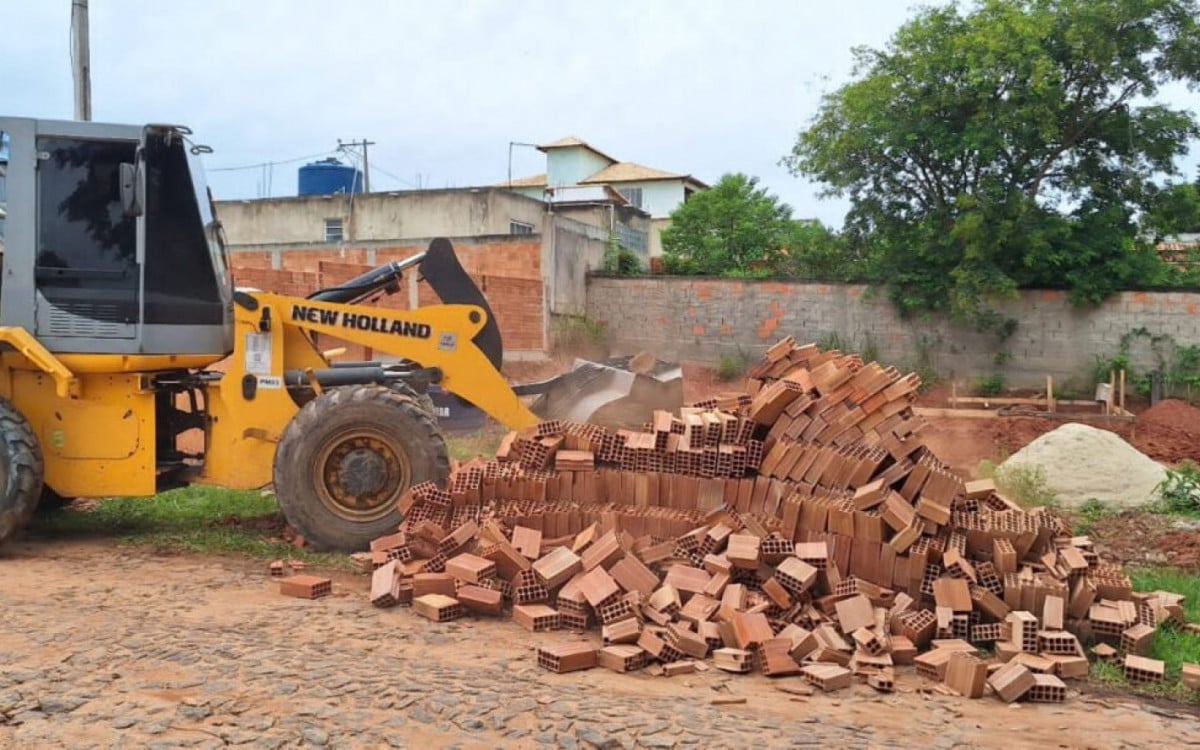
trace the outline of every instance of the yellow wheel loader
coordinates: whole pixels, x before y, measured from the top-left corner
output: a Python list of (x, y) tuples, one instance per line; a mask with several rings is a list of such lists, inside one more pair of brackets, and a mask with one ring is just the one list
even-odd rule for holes
[[(420, 394), (434, 382), (514, 430), (537, 422), (500, 374), (503, 343), (485, 298), (461, 267), (448, 241), (436, 240), (419, 257), (382, 266), (346, 283), (300, 299), (233, 287), (224, 241), (198, 157), (209, 150), (192, 142), (188, 128), (170, 125), (134, 126), (0, 117), (0, 482), (0, 542), (28, 523), (42, 497), (146, 496), (194, 483), (249, 490), (272, 484), (284, 514), (292, 526), (318, 549), (363, 550), (371, 539), (394, 531), (401, 519), (396, 503), (410, 485), (427, 480), (444, 483), (449, 469), (447, 446)], [(404, 272), (419, 272), (445, 304), (407, 312), (370, 307), (363, 302), (398, 289)], [(334, 362), (317, 347), (318, 336), (336, 337), (396, 358), (395, 362)], [(203, 450), (186, 453), (179, 438), (193, 429), (203, 431)]]

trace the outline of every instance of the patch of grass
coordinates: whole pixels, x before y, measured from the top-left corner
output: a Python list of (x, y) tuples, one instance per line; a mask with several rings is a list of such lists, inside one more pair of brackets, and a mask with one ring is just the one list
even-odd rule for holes
[(555, 318), (553, 326), (553, 346), (556, 351), (571, 352), (606, 348), (608, 337), (606, 327), (604, 322), (596, 320), (585, 315), (563, 315)]
[(843, 339), (838, 332), (834, 331), (818, 339), (817, 346), (824, 351), (831, 351), (835, 350), (847, 352), (849, 348), (849, 342)]
[(1045, 507), (1057, 508), (1057, 499), (1053, 491), (1047, 486), (1044, 471), (1040, 466), (1023, 465), (1007, 466), (986, 459), (981, 461), (977, 472), (981, 478), (992, 479), (1000, 492), (1025, 508), (1046, 506)]
[(1200, 621), (1200, 577), (1195, 574), (1175, 568), (1159, 566), (1129, 568), (1127, 572), (1136, 591), (1154, 591), (1159, 590), (1172, 592), (1185, 596), (1184, 609), (1186, 619), (1190, 622)]
[(731, 382), (742, 377), (753, 362), (753, 358), (746, 352), (739, 348), (736, 354), (724, 354), (720, 357), (716, 371), (716, 378), (723, 382)]
[(121, 544), (213, 554), (238, 554), (265, 559), (299, 559), (325, 568), (352, 569), (347, 556), (309, 552), (278, 540), (285, 524), (274, 497), (260, 492), (235, 491), (209, 487), (194, 486), (161, 494), (153, 498), (118, 498), (99, 501), (93, 509), (84, 510), (71, 507), (50, 515), (36, 517), (32, 527), (33, 533), (63, 537), (111, 539)]
[[(1121, 691), (1191, 703), (1196, 700), (1195, 692), (1183, 686), (1179, 679), (1182, 663), (1200, 663), (1200, 636), (1174, 627), (1165, 626), (1159, 628), (1150, 657), (1164, 661), (1166, 668), (1165, 682), (1156, 684), (1134, 684), (1125, 680), (1120, 664), (1093, 662), (1091, 678), (1094, 682)], [(1185, 617), (1190, 623), (1200, 619), (1200, 577), (1183, 571), (1166, 567), (1140, 567), (1127, 570), (1135, 590), (1146, 592), (1160, 590), (1183, 594), (1186, 598), (1184, 603)]]
[(1110, 512), (1103, 502), (1095, 498), (1089, 498), (1084, 504), (1079, 507), (1072, 519), (1072, 525), (1076, 533), (1084, 535), (1089, 534), (1091, 530), (1099, 520)]
[(995, 397), (1003, 393), (1005, 385), (1005, 379), (1002, 373), (994, 373), (991, 375), (985, 376), (981, 376), (977, 379), (976, 386), (977, 395), (984, 397)]
[(501, 427), (492, 425), (475, 432), (459, 435), (447, 435), (447, 444), (451, 459), (458, 461), (466, 461), (481, 455), (486, 458), (493, 458), (503, 438), (508, 431)]
[(1184, 460), (1176, 468), (1166, 470), (1166, 477), (1156, 489), (1162, 510), (1173, 513), (1187, 513), (1200, 511), (1200, 467), (1190, 460)]

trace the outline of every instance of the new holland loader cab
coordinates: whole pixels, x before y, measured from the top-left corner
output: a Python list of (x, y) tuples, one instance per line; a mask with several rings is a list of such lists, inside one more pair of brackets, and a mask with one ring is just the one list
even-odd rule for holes
[[(272, 484), (287, 521), (319, 549), (363, 550), (371, 539), (395, 531), (401, 519), (396, 502), (410, 485), (426, 480), (445, 483), (449, 465), (446, 444), (419, 393), (435, 382), (513, 429), (537, 422), (499, 373), (503, 344), (486, 300), (460, 265), (448, 241), (435, 240), (427, 252), (301, 299), (233, 287), (227, 254), (198, 157), (209, 149), (191, 143), (187, 128), (168, 125), (131, 126), (0, 117), (0, 247), (3, 251), (0, 287), (0, 542), (28, 521), (41, 498), (146, 496), (194, 482), (247, 490)], [(361, 303), (397, 289), (408, 268), (420, 273), (446, 304), (409, 311), (384, 310)], [(391, 356), (395, 362), (332, 362), (316, 347), (316, 334), (341, 338)], [(179, 437), (191, 430), (203, 431), (203, 450), (185, 452)]]

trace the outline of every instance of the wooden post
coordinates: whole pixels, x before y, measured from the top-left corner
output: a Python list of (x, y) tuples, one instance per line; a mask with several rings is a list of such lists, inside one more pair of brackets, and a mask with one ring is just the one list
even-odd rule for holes
[(1120, 413), (1123, 417), (1125, 415), (1126, 397), (1126, 373), (1124, 369), (1121, 369), (1119, 377), (1119, 403)]
[(1053, 386), (1052, 375), (1047, 375), (1046, 382), (1046, 388), (1047, 410), (1050, 412), (1056, 412), (1056, 406), (1053, 393)]
[(957, 381), (952, 379), (951, 385), (950, 408), (957, 408)]
[(1110, 388), (1107, 401), (1106, 399), (1105, 414), (1108, 415), (1112, 415), (1115, 401), (1116, 387), (1116, 370), (1110, 372)]

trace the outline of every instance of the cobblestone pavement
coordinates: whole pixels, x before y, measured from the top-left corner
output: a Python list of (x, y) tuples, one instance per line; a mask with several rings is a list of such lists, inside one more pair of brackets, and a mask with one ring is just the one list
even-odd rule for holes
[[(1061, 706), (1005, 705), (993, 699), (970, 701), (918, 692), (925, 680), (905, 670), (893, 695), (878, 695), (861, 685), (832, 695), (796, 696), (777, 689), (801, 682), (707, 672), (670, 678), (592, 671), (567, 675), (551, 675), (536, 668), (532, 645), (572, 634), (528, 635), (510, 622), (461, 621), (435, 626), (404, 609), (376, 610), (365, 601), (366, 577), (336, 576), (334, 596), (312, 602), (283, 598), (260, 563), (152, 553), (102, 544), (47, 542), (8, 547), (0, 559), (0, 748), (433, 747), (486, 748), (953, 747), (1177, 747), (1200, 744), (1200, 717), (1187, 706), (1154, 707), (1123, 698), (1076, 695)], [(712, 705), (713, 698), (747, 698), (744, 705)]]

